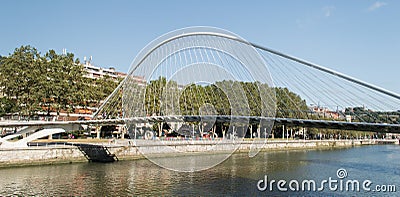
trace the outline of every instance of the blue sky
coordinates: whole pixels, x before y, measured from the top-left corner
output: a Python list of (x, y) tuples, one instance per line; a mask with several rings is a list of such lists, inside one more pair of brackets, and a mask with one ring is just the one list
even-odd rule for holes
[(82, 60), (84, 56), (93, 56), (93, 62), (97, 65), (105, 67), (112, 66), (125, 73), (138, 52), (147, 44), (160, 35), (176, 29), (191, 26), (214, 26), (234, 32), (247, 40), (339, 71), (396, 92), (400, 93), (399, 73), (400, 69), (400, 1), (392, 0), (351, 0), (291, 1), (287, 0), (273, 1), (262, 0), (256, 1), (218, 1), (212, 0), (190, 1), (181, 0), (153, 1), (103, 1), (99, 0), (87, 1), (70, 0), (66, 1), (38, 0), (2, 0), (0, 8), (0, 55), (7, 55), (21, 45), (32, 45), (44, 53), (51, 48), (60, 53), (64, 47)]

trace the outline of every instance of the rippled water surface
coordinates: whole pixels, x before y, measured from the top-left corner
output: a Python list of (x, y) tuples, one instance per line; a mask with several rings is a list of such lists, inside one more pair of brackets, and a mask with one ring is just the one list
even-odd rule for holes
[[(366, 146), (353, 148), (325, 150), (289, 151), (263, 152), (250, 159), (246, 154), (235, 154), (218, 166), (205, 171), (190, 173), (175, 172), (161, 168), (147, 160), (125, 161), (105, 164), (101, 163), (86, 163), (25, 167), (0, 169), (0, 196), (10, 196), (14, 195), (29, 196), (129, 196), (136, 195), (191, 196), (218, 196), (222, 195), (237, 196), (263, 196), (267, 195), (292, 196), (304, 195), (319, 196), (329, 195), (340, 196), (400, 196), (400, 145), (384, 145), (380, 146)], [(259, 180), (264, 179), (266, 174), (269, 180), (299, 180), (315, 180), (318, 184), (329, 177), (339, 180), (371, 180), (372, 187), (378, 184), (383, 185), (395, 185), (396, 192), (371, 192), (362, 191), (358, 192), (332, 191), (327, 187), (322, 191), (295, 191), (279, 192), (276, 187), (272, 190), (260, 191), (256, 187)], [(343, 179), (339, 179), (336, 173), (339, 168), (346, 169), (347, 177)]]

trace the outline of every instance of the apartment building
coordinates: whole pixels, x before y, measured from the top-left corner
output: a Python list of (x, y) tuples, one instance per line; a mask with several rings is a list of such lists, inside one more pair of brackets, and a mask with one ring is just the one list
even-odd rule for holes
[(119, 78), (123, 78), (127, 76), (127, 74), (125, 73), (116, 71), (114, 67), (105, 68), (96, 66), (90, 62), (92, 61), (92, 57), (90, 57), (88, 61), (86, 57), (84, 57), (84, 60), (83, 65), (86, 72), (85, 77), (93, 79), (101, 78), (105, 76), (108, 76), (116, 80)]

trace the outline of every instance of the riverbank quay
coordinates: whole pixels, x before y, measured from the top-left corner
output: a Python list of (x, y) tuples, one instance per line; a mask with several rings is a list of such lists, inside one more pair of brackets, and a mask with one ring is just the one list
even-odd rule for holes
[[(111, 153), (116, 155), (119, 160), (123, 160), (144, 159), (143, 153), (147, 154), (153, 154), (162, 157), (171, 157), (176, 156), (175, 151), (183, 152), (185, 154), (216, 154), (224, 152), (230, 152), (236, 149), (236, 152), (249, 152), (252, 146), (263, 147), (261, 151), (297, 150), (308, 149), (319, 149), (342, 148), (366, 145), (389, 144), (399, 144), (399, 140), (373, 139), (365, 140), (282, 140), (254, 141), (246, 140), (233, 142), (226, 140), (142, 140), (138, 141), (130, 140), (111, 140), (95, 143), (91, 142), (91, 144), (101, 145), (107, 148)], [(80, 162), (88, 162), (83, 153), (75, 146), (70, 146), (71, 142), (66, 143), (58, 142), (40, 142), (32, 143), (30, 147), (24, 148), (4, 149), (0, 149), (0, 167), (26, 166), (33, 165), (45, 165)]]

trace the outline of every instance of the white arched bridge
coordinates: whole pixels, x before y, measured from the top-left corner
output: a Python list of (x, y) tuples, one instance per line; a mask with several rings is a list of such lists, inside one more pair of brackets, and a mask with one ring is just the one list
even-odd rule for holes
[[(400, 95), (390, 91), (316, 64), (249, 42), (230, 32), (220, 29), (200, 27), (177, 30), (160, 37), (143, 49), (135, 59), (127, 76), (102, 104), (94, 115), (92, 120), (59, 122), (26, 122), (0, 123), (0, 127), (19, 127), (52, 128), (64, 128), (68, 130), (67, 125), (74, 129), (76, 125), (110, 125), (125, 124), (133, 139), (150, 131), (155, 135), (163, 136), (163, 131), (172, 131), (182, 135), (189, 131), (193, 135), (197, 132), (203, 133), (212, 132), (214, 136), (229, 137), (243, 137), (247, 135), (251, 137), (266, 138), (274, 127), (284, 128), (312, 128), (335, 129), (389, 133), (400, 133)], [(15, 135), (28, 131), (23, 129)]]

